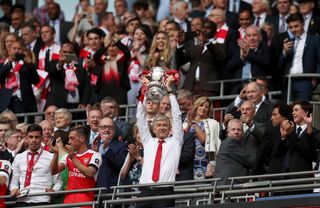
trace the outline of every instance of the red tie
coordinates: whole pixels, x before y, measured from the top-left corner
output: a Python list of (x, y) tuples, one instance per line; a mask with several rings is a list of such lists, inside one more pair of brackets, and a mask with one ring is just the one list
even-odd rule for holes
[(31, 155), (31, 158), (29, 162), (28, 161), (26, 176), (25, 180), (24, 187), (26, 187), (30, 186), (31, 180), (32, 171), (35, 164), (35, 162), (34, 158), (37, 153), (38, 155), (38, 152), (36, 152), (30, 153), (29, 151), (28, 155)]
[(164, 140), (159, 140), (159, 142), (157, 150), (155, 159), (153, 172), (152, 179), (155, 183), (156, 182), (159, 180), (160, 171), (160, 167), (162, 154), (162, 145), (164, 142)]

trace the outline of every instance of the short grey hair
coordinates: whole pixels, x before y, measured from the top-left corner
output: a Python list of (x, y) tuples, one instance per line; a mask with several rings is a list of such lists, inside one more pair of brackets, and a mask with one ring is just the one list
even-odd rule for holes
[(55, 115), (60, 114), (64, 114), (66, 118), (67, 117), (71, 122), (72, 120), (72, 115), (70, 111), (68, 109), (64, 108), (60, 108), (55, 111)]

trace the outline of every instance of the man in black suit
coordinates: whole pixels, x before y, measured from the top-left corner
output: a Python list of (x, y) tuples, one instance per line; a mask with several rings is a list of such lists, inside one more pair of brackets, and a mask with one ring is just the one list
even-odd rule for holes
[(18, 41), (12, 43), (8, 51), (9, 56), (5, 63), (0, 65), (0, 83), (2, 87), (0, 91), (0, 111), (2, 111), (7, 107), (15, 113), (33, 112), (37, 111), (36, 102), (34, 94), (32, 88), (32, 84), (37, 84), (40, 80), (39, 76), (37, 73), (35, 65), (33, 64), (29, 57), (24, 57), (21, 43)]
[(266, 131), (262, 141), (262, 143), (258, 151), (253, 169), (253, 174), (280, 173), (284, 171), (283, 166), (283, 162), (285, 154), (278, 151), (278, 147), (281, 141), (281, 137), (280, 128), (281, 123), (286, 120), (293, 121), (292, 116), (292, 108), (285, 104), (276, 104), (273, 109), (272, 116), (271, 118), (273, 127), (268, 129), (268, 131)]
[(178, 23), (180, 27), (180, 29), (186, 32), (191, 30), (190, 23), (188, 19), (188, 3), (187, 3), (183, 1), (177, 1), (173, 6), (173, 15), (174, 21)]
[(240, 13), (238, 12), (245, 10), (251, 11), (252, 9), (252, 8), (251, 4), (248, 3), (242, 0), (229, 0), (228, 3), (228, 11), (236, 13)]
[(280, 140), (277, 151), (278, 155), (283, 157), (283, 161), (281, 171), (282, 172), (312, 171), (312, 162), (314, 161), (316, 154), (316, 140), (317, 130), (312, 127), (312, 105), (307, 101), (298, 101), (292, 104), (293, 113), (292, 114), (294, 123), (287, 120), (283, 121), (280, 126), (280, 133), (281, 137), (278, 139)]
[(188, 62), (190, 62), (190, 67), (185, 76), (185, 80), (182, 85), (182, 89), (183, 88), (190, 90), (193, 94), (212, 95), (216, 94), (219, 90), (219, 85), (210, 83), (207, 82), (221, 79), (220, 78), (220, 65), (225, 58), (225, 51), (222, 45), (211, 42), (208, 38), (212, 37), (216, 30), (216, 25), (212, 22), (207, 21), (203, 29), (197, 33), (197, 43), (192, 39), (186, 42), (182, 47), (178, 48), (176, 52), (176, 56), (177, 66), (179, 67), (183, 65)]
[(219, 9), (223, 10), (225, 14), (226, 20), (225, 20), (228, 26), (233, 29), (236, 30), (239, 28), (238, 17), (237, 13), (229, 11), (227, 7), (228, 7), (228, 0), (213, 0), (214, 4), (214, 9)]
[(290, 0), (278, 0), (276, 5), (278, 12), (277, 14), (273, 14), (272, 19), (273, 30), (274, 34), (281, 33), (285, 32), (287, 29), (287, 25), (286, 20), (289, 15), (290, 8), (291, 4)]
[(119, 136), (120, 137), (119, 140), (124, 141), (128, 141), (128, 140), (132, 135), (132, 127), (130, 123), (119, 119), (119, 109), (120, 111), (119, 105), (115, 99), (111, 97), (105, 97), (100, 103), (101, 109), (103, 113), (103, 116), (111, 118), (114, 122), (118, 130)]
[(60, 5), (58, 3), (54, 2), (51, 2), (48, 7), (49, 25), (53, 27), (54, 28), (56, 32), (55, 37), (55, 43), (60, 44), (66, 42), (68, 39), (67, 35), (70, 29), (72, 28), (73, 24), (70, 22), (66, 22), (62, 21), (59, 19), (61, 11)]
[(38, 62), (38, 59), (39, 53), (44, 44), (42, 40), (38, 35), (35, 30), (35, 29), (34, 25), (26, 23), (21, 29), (22, 35), (22, 39), (23, 39), (26, 46), (28, 48), (34, 53), (36, 58), (36, 62)]
[(105, 187), (108, 189), (107, 192), (111, 192), (110, 187), (116, 185), (117, 185), (118, 178), (120, 170), (124, 163), (127, 153), (127, 144), (123, 142), (118, 140), (118, 131), (113, 120), (109, 117), (105, 117), (100, 121), (99, 126), (99, 135), (101, 139), (101, 143), (99, 141), (98, 149), (94, 149), (102, 155), (102, 164), (99, 171), (97, 178), (97, 187)]
[(231, 183), (228, 180), (229, 177), (242, 176), (247, 176), (249, 173), (249, 167), (250, 169), (254, 161), (250, 161), (250, 158), (244, 143), (242, 142), (243, 130), (243, 125), (241, 121), (236, 119), (231, 119), (228, 124), (228, 137), (224, 140), (222, 142), (220, 146), (219, 151), (217, 155), (215, 171), (215, 178), (222, 178), (222, 181), (218, 181), (218, 185), (225, 185)]
[[(60, 53), (60, 59), (51, 61), (45, 69), (49, 74), (51, 90), (48, 93), (47, 97), (46, 106), (54, 105), (60, 108), (76, 108), (80, 107), (83, 108), (89, 103), (90, 93), (90, 87), (89, 78), (87, 75), (85, 70), (80, 66), (76, 64), (77, 60), (73, 60), (76, 56), (73, 44), (69, 43), (65, 43), (61, 46)], [(70, 55), (74, 55), (74, 57), (69, 57)]]
[[(228, 62), (227, 67), (229, 74), (235, 74), (232, 78), (236, 78), (249, 79), (254, 77), (263, 76), (270, 74), (269, 69), (270, 71), (269, 65), (270, 67), (272, 55), (270, 48), (263, 42), (261, 40), (261, 35), (258, 27), (253, 26), (249, 26), (245, 31), (245, 38), (238, 41), (238, 45), (237, 49), (233, 51), (233, 55), (230, 61)], [(233, 87), (233, 92), (238, 93), (240, 85), (238, 85)]]
[(252, 11), (254, 16), (254, 20), (253, 25), (259, 27), (261, 27), (264, 22), (267, 22), (271, 23), (271, 15), (270, 17), (267, 13), (269, 9), (269, 1), (267, 0), (253, 0), (252, 3)]
[(303, 15), (304, 19), (304, 31), (308, 33), (306, 34), (316, 35), (320, 35), (320, 17), (315, 15), (314, 12), (315, 3), (314, 0), (300, 0), (299, 3), (299, 12)]
[[(280, 58), (280, 67), (284, 70), (283, 75), (291, 74), (316, 73), (320, 73), (320, 47), (319, 38), (315, 36), (307, 34), (304, 30), (304, 19), (301, 13), (296, 13), (289, 16), (287, 20), (288, 25), (291, 32), (294, 35), (294, 39), (285, 39), (283, 45), (283, 52)], [(303, 78), (301, 79), (293, 79), (292, 84), (291, 92), (292, 92), (290, 100), (310, 100), (312, 95), (313, 87), (312, 80), (309, 78)], [(283, 99), (286, 99), (287, 93), (286, 94), (287, 89), (284, 85)]]
[(255, 82), (251, 82), (247, 85), (246, 90), (246, 96), (248, 101), (252, 102), (255, 106), (255, 110), (254, 121), (255, 121), (261, 124), (266, 128), (270, 127), (272, 125), (271, 122), (271, 118), (273, 107), (273, 106), (270, 102), (266, 102), (264, 97), (263, 94), (261, 86)]

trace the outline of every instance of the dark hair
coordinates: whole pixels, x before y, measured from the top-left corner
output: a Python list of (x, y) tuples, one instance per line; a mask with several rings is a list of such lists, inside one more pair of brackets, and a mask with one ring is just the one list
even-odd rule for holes
[(89, 30), (88, 30), (86, 34), (87, 36), (88, 37), (90, 33), (92, 33), (98, 35), (100, 39), (105, 35), (103, 35), (104, 33), (101, 29), (97, 28), (93, 28)]
[(64, 146), (67, 144), (68, 144), (69, 137), (68, 139), (68, 133), (63, 130), (56, 130), (54, 133), (53, 137), (56, 138), (60, 137), (62, 142)]
[(141, 26), (141, 22), (139, 18), (138, 17), (134, 17), (134, 18), (129, 19), (126, 25), (127, 26), (130, 22), (134, 21), (138, 21)]
[(139, 0), (135, 2), (132, 7), (133, 7), (133, 10), (140, 10), (138, 9), (148, 10), (149, 5), (148, 3), (144, 1)]
[(239, 16), (241, 13), (248, 12), (250, 16), (251, 21), (253, 18), (253, 14), (251, 10), (245, 9), (241, 9), (239, 12)]
[(292, 113), (292, 109), (289, 105), (282, 103), (277, 103), (275, 104), (273, 109), (278, 109), (279, 114), (283, 117), (287, 118), (288, 120), (293, 121)]
[(47, 27), (49, 27), (54, 34), (56, 33), (55, 28), (49, 25), (49, 24), (46, 24), (42, 25), (40, 30), (41, 32), (42, 28)]
[(298, 12), (297, 13), (291, 14), (289, 16), (286, 21), (288, 25), (290, 22), (298, 21), (302, 23), (304, 23), (304, 19), (302, 14)]
[(41, 136), (42, 134), (42, 127), (40, 125), (36, 124), (30, 124), (27, 128), (27, 133), (37, 131), (41, 132)]
[(22, 27), (22, 28), (26, 28), (27, 27), (31, 29), (33, 31), (37, 30), (36, 29), (35, 26), (31, 23), (30, 22), (26, 22)]
[(8, 6), (12, 6), (12, 0), (1, 0), (0, 3), (1, 6), (7, 5)]
[(13, 5), (11, 9), (11, 13), (16, 12), (20, 12), (25, 13), (26, 9), (24, 5), (20, 4), (17, 4)]
[(175, 28), (175, 30), (180, 30), (181, 29), (179, 24), (173, 20), (171, 20), (167, 22), (166, 25), (170, 24), (174, 24)]
[(309, 114), (313, 112), (313, 108), (312, 104), (311, 104), (307, 101), (301, 100), (297, 100), (299, 101), (296, 101), (291, 104), (292, 108), (292, 110), (295, 105), (300, 105), (303, 110), (307, 113)]
[(88, 129), (84, 126), (76, 126), (72, 127), (69, 131), (69, 133), (70, 135), (70, 132), (75, 131), (81, 136), (84, 136), (86, 139), (87, 142), (88, 138)]

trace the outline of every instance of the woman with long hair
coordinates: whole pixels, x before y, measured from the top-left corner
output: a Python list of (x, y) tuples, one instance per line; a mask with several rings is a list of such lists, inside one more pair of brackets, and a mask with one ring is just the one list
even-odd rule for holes
[(215, 157), (218, 151), (221, 142), (220, 139), (220, 126), (219, 122), (209, 117), (209, 115), (212, 115), (213, 106), (211, 102), (208, 97), (204, 96), (198, 98), (193, 102), (192, 111), (188, 113), (186, 120), (183, 125), (185, 131), (194, 134), (195, 138), (195, 145), (196, 147), (194, 163), (194, 179), (202, 179), (215, 176), (214, 175)]

